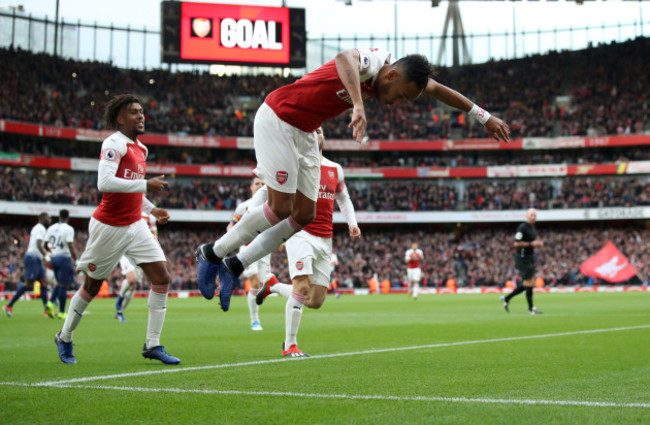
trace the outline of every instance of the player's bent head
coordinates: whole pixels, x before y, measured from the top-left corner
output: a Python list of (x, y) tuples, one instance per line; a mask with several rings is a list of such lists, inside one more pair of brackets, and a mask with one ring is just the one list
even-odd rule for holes
[(134, 104), (140, 104), (139, 99), (133, 95), (129, 94), (123, 94), (121, 95), (117, 95), (106, 104), (104, 114), (104, 121), (106, 129), (118, 129), (119, 125), (118, 120), (119, 115), (122, 110), (129, 105)]
[(64, 219), (68, 219), (69, 217), (69, 211), (66, 209), (61, 209), (59, 212), (59, 218)]
[(437, 75), (437, 70), (428, 60), (425, 56), (417, 54), (410, 54), (396, 61), (392, 66), (397, 69), (405, 82), (414, 82), (419, 89), (421, 91), (425, 89), (428, 83), (429, 78)]

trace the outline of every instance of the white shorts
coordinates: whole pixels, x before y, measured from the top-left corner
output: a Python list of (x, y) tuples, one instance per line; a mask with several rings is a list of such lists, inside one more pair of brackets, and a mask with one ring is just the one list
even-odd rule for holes
[(409, 282), (409, 283), (414, 281), (418, 283), (421, 279), (421, 269), (419, 268), (407, 268), (407, 278)]
[(330, 281), (331, 265), (332, 239), (319, 237), (310, 234), (304, 231), (300, 231), (291, 237), (286, 243), (286, 250), (288, 259), (290, 276), (292, 280), (296, 276), (312, 275), (312, 284), (329, 287)]
[(316, 133), (307, 133), (281, 120), (267, 104), (263, 103), (257, 111), (254, 122), (254, 145), (257, 162), (257, 166), (254, 173), (263, 180), (268, 187), (279, 192), (288, 193), (294, 193), (298, 191), (316, 203), (317, 199), (320, 179), (320, 156)]
[(268, 255), (248, 266), (244, 271), (241, 276), (242, 278), (246, 279), (251, 277), (257, 274), (261, 283), (265, 283), (270, 277), (271, 272), (270, 269), (271, 254)]
[(84, 270), (92, 279), (102, 280), (108, 277), (122, 256), (127, 255), (136, 265), (156, 262), (167, 261), (159, 243), (143, 220), (139, 220), (130, 225), (121, 227), (107, 225), (91, 217), (89, 225), (89, 237), (86, 248), (78, 262), (78, 270)]

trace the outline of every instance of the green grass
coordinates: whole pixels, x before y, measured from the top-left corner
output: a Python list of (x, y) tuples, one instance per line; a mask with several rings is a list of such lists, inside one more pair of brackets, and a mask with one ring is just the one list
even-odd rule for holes
[[(321, 310), (304, 310), (298, 346), (316, 358), (284, 361), (279, 354), (284, 336), (284, 299), (270, 297), (260, 310), (264, 332), (251, 332), (245, 298), (235, 296), (229, 313), (220, 312), (217, 302), (200, 299), (170, 299), (162, 341), (170, 353), (182, 359), (181, 366), (169, 366), (143, 359), (140, 353), (146, 330), (146, 299), (135, 299), (125, 313), (129, 323), (119, 324), (113, 317), (114, 300), (94, 300), (75, 334), (76, 365), (64, 365), (59, 361), (53, 339), (62, 322), (42, 317), (40, 301), (18, 302), (12, 319), (0, 316), (0, 402), (3, 423), (151, 423), (396, 424), (647, 424), (650, 420), (650, 326), (650, 311), (650, 293), (588, 293), (580, 294), (536, 294), (536, 304), (544, 315), (528, 316), (523, 294), (512, 301), (510, 314), (505, 314), (496, 295), (424, 295), (416, 302), (404, 295), (344, 296), (339, 299), (329, 298)], [(615, 403), (611, 406), (540, 403), (544, 401)], [(51, 382), (87, 377), (96, 379), (56, 384)], [(135, 374), (101, 379), (110, 374)], [(534, 404), (511, 403), (516, 400), (527, 400)], [(576, 332), (623, 328), (604, 332)], [(521, 338), (547, 334), (542, 338)]]

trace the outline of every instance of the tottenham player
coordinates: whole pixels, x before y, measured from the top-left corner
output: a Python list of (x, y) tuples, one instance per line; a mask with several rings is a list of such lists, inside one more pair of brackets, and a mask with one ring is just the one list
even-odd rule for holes
[(43, 260), (49, 263), (49, 255), (45, 247), (46, 235), (46, 228), (50, 223), (50, 215), (44, 212), (39, 215), (37, 224), (31, 229), (29, 243), (24, 259), (24, 284), (20, 282), (13, 297), (9, 303), (3, 306), (3, 310), (8, 317), (12, 317), (13, 313), (13, 307), (16, 302), (28, 289), (31, 290), (37, 280), (41, 283), (41, 297), (46, 314), (54, 319), (54, 314), (53, 309), (48, 309), (48, 297), (46, 275)]
[(420, 263), (424, 257), (422, 251), (417, 243), (413, 243), (410, 249), (407, 250), (405, 254), (405, 260), (407, 264), (408, 293), (412, 293), (413, 299), (417, 300), (418, 296), (419, 286), (421, 279), (421, 267)]
[[(350, 49), (337, 54), (336, 58), (293, 83), (277, 89), (269, 94), (255, 116), (254, 129), (254, 143), (257, 162), (256, 174), (263, 178), (268, 188), (268, 202), (250, 212), (232, 231), (228, 232), (213, 244), (203, 244), (197, 250), (198, 271), (197, 281), (204, 296), (211, 298), (214, 294), (217, 276), (221, 286), (221, 303), (224, 310), (229, 308), (230, 297), (238, 275), (249, 265), (261, 258), (315, 219), (320, 177), (320, 159), (316, 131), (325, 120), (352, 108), (350, 127), (357, 142), (363, 143), (367, 124), (363, 103), (373, 98), (391, 106), (414, 100), (425, 94), (476, 117), (496, 140), (509, 141), (509, 129), (505, 123), (477, 106), (464, 96), (434, 80), (435, 69), (423, 55), (410, 55), (392, 63), (390, 52), (380, 49)], [(226, 258), (226, 254), (254, 238), (253, 242), (236, 256)]]
[(297, 343), (297, 335), (302, 315), (303, 306), (315, 309), (320, 308), (325, 300), (330, 282), (332, 263), (332, 246), (334, 201), (335, 199), (348, 225), (350, 238), (354, 241), (361, 239), (361, 232), (356, 221), (354, 208), (345, 185), (343, 170), (339, 164), (322, 157), (322, 149), (324, 138), (322, 127), (316, 129), (321, 157), (321, 177), (317, 204), (316, 219), (286, 242), (287, 255), (292, 285), (280, 283), (274, 285), (264, 284), (257, 298), (258, 304), (262, 304), (266, 296), (273, 292), (288, 298), (285, 309), (285, 339), (281, 355), (291, 357), (306, 357), (310, 356), (299, 349)]
[(140, 266), (152, 283), (148, 301), (149, 314), (146, 338), (142, 354), (146, 358), (159, 360), (166, 364), (179, 364), (180, 360), (168, 354), (159, 341), (165, 317), (170, 278), (164, 253), (158, 242), (141, 219), (142, 212), (153, 215), (162, 224), (170, 218), (167, 211), (156, 207), (143, 196), (143, 192), (160, 192), (169, 184), (160, 176), (145, 180), (147, 149), (137, 138), (144, 132), (144, 113), (139, 100), (131, 94), (117, 95), (107, 103), (104, 116), (106, 127), (118, 130), (103, 141), (98, 170), (98, 189), (104, 194), (89, 223), (89, 237), (86, 248), (78, 262), (78, 268), (86, 273), (85, 283), (71, 300), (69, 312), (61, 331), (56, 334), (55, 340), (61, 361), (65, 363), (76, 363), (72, 345), (73, 334), (89, 304), (98, 293), (103, 281), (107, 278), (121, 257), (126, 254)]
[(528, 310), (530, 315), (543, 314), (533, 305), (533, 292), (535, 275), (536, 273), (534, 248), (540, 248), (544, 246), (543, 242), (537, 238), (537, 233), (534, 225), (536, 221), (537, 212), (533, 207), (526, 212), (526, 222), (520, 224), (516, 232), (514, 245), (516, 249), (515, 260), (516, 267), (524, 283), (518, 285), (511, 293), (501, 299), (505, 310), (509, 313), (509, 302), (515, 296), (525, 291), (528, 304)]
[[(122, 323), (127, 323), (123, 312), (128, 306), (133, 297), (135, 291), (138, 286), (138, 282), (142, 282), (142, 269), (135, 265), (128, 257), (123, 255), (120, 260), (119, 264), (123, 278), (121, 284), (120, 290), (116, 302), (116, 309), (115, 318)], [(142, 218), (156, 239), (158, 235), (157, 228), (157, 220), (154, 216), (143, 213)]]
[(69, 212), (66, 208), (59, 211), (59, 222), (52, 225), (47, 229), (46, 236), (51, 252), (51, 257), (50, 264), (55, 276), (57, 284), (52, 291), (52, 297), (48, 303), (48, 310), (53, 309), (53, 299), (55, 295), (59, 310), (58, 317), (62, 319), (66, 318), (65, 308), (67, 299), (67, 290), (76, 283), (74, 265), (77, 259), (76, 252), (73, 245), (74, 241), (75, 233), (74, 229), (68, 224), (69, 216)]

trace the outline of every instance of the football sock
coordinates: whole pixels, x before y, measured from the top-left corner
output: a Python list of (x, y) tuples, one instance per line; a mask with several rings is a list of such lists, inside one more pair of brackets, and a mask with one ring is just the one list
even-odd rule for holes
[(413, 297), (416, 298), (418, 297), (419, 287), (419, 283), (414, 283), (413, 286)]
[(270, 292), (278, 294), (285, 298), (290, 298), (293, 288), (293, 286), (289, 284), (282, 283), (278, 283), (272, 286), (271, 285)]
[(124, 298), (126, 294), (131, 288), (131, 283), (127, 281), (125, 281), (122, 285), (120, 289), (119, 295), (123, 298)]
[(52, 290), (50, 294), (50, 301), (54, 303), (58, 303), (59, 299), (59, 291), (61, 287), (61, 286), (57, 284)]
[(256, 302), (256, 296), (258, 292), (258, 289), (252, 289), (252, 287), (247, 296), (247, 299), (250, 316), (251, 323), (259, 320), (259, 307)]
[(123, 297), (120, 295), (118, 295), (116, 302), (116, 310), (119, 311), (117, 312), (122, 311)]
[(296, 292), (292, 292), (291, 295), (287, 301), (285, 309), (285, 343), (284, 347), (286, 351), (290, 346), (297, 343), (297, 335), (301, 319), (303, 307), (307, 297)]
[(123, 295), (122, 306), (122, 311), (124, 311), (132, 300), (134, 294), (134, 290), (128, 290), (124, 296)]
[(49, 300), (48, 295), (47, 285), (42, 285), (41, 288), (41, 292), (40, 296), (43, 303), (43, 306), (46, 307)]
[(264, 231), (277, 224), (280, 220), (266, 203), (248, 211), (238, 223), (233, 228), (214, 243), (213, 248), (214, 253), (220, 258), (224, 258), (228, 253), (252, 240), (259, 234), (263, 233)]
[(7, 305), (9, 306), (7, 307), (13, 307), (14, 303), (26, 292), (26, 287), (21, 281), (18, 285), (18, 286), (14, 295), (11, 300)]
[(152, 285), (149, 294), (148, 304), (149, 314), (145, 348), (150, 349), (160, 345), (160, 337), (166, 313), (166, 305), (169, 288), (169, 284), (164, 285)]
[(285, 242), (294, 234), (302, 228), (292, 217), (283, 220), (269, 229), (258, 235), (250, 244), (240, 251), (237, 257), (241, 262), (244, 268), (263, 257), (277, 248), (281, 243)]
[(519, 294), (525, 290), (525, 287), (521, 286), (517, 286), (510, 294), (505, 297), (505, 301), (508, 302), (509, 302), (511, 298)]
[(61, 340), (65, 342), (71, 342), (74, 330), (76, 329), (82, 317), (90, 302), (91, 302), (93, 298), (82, 286), (75, 294), (71, 300), (70, 304), (69, 313), (66, 318), (62, 329), (60, 335)]
[(528, 304), (529, 310), (532, 310), (533, 308), (533, 288), (531, 287), (527, 287), (525, 288), (526, 294), (526, 296)]
[(67, 299), (67, 288), (64, 286), (58, 286), (58, 299), (59, 309), (61, 313), (64, 313)]

